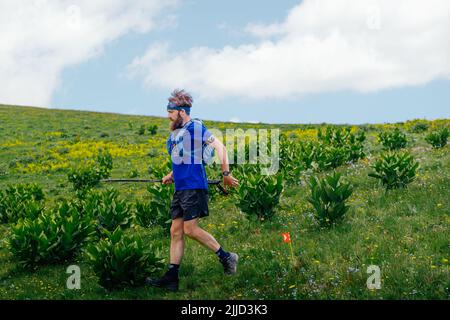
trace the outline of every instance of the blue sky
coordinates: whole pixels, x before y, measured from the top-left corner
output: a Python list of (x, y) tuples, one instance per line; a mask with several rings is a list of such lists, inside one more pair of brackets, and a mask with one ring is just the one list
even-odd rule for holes
[[(447, 35), (446, 17), (441, 17), (437, 9), (433, 26), (417, 25), (405, 18), (402, 24), (418, 30), (434, 32), (437, 36), (431, 40), (418, 37), (414, 48), (417, 53), (417, 62), (412, 60), (409, 42), (401, 43), (396, 47), (391, 43), (403, 37), (402, 29), (393, 24), (385, 9), (390, 3), (382, 0), (379, 8), (372, 1), (362, 8), (355, 6), (355, 10), (338, 6), (320, 7), (325, 0), (309, 0), (304, 6), (299, 0), (268, 1), (255, 0), (218, 2), (205, 0), (191, 1), (175, 1), (174, 5), (157, 9), (156, 13), (140, 4), (128, 10), (150, 10), (154, 25), (143, 32), (134, 32), (135, 25), (110, 35), (94, 45), (89, 53), (80, 51), (80, 55), (58, 66), (53, 83), (43, 88), (49, 92), (47, 99), (23, 100), (28, 104), (41, 105), (61, 109), (74, 109), (146, 115), (165, 116), (167, 99), (172, 89), (180, 87), (192, 92), (194, 99), (193, 117), (212, 120), (281, 123), (372, 123), (395, 122), (418, 118), (434, 119), (450, 117), (450, 79), (448, 46), (440, 44), (439, 38)], [(145, 57), (162, 43), (166, 48), (156, 50), (159, 58), (148, 61)], [(369, 28), (355, 29), (354, 25), (365, 22)], [(369, 47), (366, 53), (354, 53), (362, 47)], [(113, 26), (114, 20), (123, 17), (111, 16), (109, 23)], [(292, 65), (292, 70), (282, 65), (286, 60)], [(316, 40), (310, 45), (305, 45), (306, 38)], [(11, 97), (0, 102), (13, 103)], [(74, 39), (73, 51), (79, 50)], [(373, 65), (366, 61), (375, 56)], [(80, 5), (81, 11), (86, 13), (87, 9)], [(256, 60), (262, 64), (250, 65)], [(177, 73), (178, 68), (188, 72)], [(237, 72), (229, 71), (236, 66)]]

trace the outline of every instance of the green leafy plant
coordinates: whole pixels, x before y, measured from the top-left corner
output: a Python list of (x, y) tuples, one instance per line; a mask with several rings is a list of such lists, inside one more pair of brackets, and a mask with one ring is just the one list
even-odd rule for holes
[(425, 137), (425, 139), (428, 143), (432, 145), (432, 147), (436, 149), (445, 147), (447, 144), (449, 133), (449, 132), (448, 128), (442, 128), (438, 130), (430, 133)]
[(78, 191), (82, 191), (90, 189), (98, 184), (102, 178), (102, 177), (97, 167), (80, 167), (75, 169), (71, 169), (68, 175), (68, 179), (73, 185), (74, 189)]
[(135, 168), (133, 168), (129, 173), (129, 178), (135, 178), (139, 176), (139, 171)]
[[(138, 223), (142, 226), (146, 227), (152, 225), (159, 225), (168, 232), (170, 231), (171, 221), (171, 217), (169, 211), (171, 205), (172, 197), (174, 193), (174, 184), (167, 185), (157, 184), (148, 184), (147, 190), (151, 195), (150, 202), (149, 200), (148, 206), (138, 202), (136, 205), (137, 210), (136, 215), (139, 216)], [(149, 222), (151, 223), (144, 223)]]
[(165, 161), (165, 162), (157, 164), (157, 165), (150, 166), (148, 167), (148, 171), (152, 179), (161, 179), (171, 171), (172, 171), (172, 165), (171, 161)]
[[(136, 211), (136, 222), (143, 227), (148, 227), (158, 225), (168, 232), (170, 231), (171, 221), (169, 210), (174, 192), (174, 183), (166, 185), (158, 184), (147, 184), (147, 190), (150, 194), (150, 198), (144, 202), (137, 201), (135, 205)], [(168, 161), (161, 164), (148, 168), (152, 178), (161, 179), (171, 171), (171, 162)]]
[(282, 135), (280, 141), (280, 160), (279, 164), (284, 180), (290, 183), (295, 182), (300, 180), (298, 178), (302, 169), (307, 169), (301, 165), (300, 156), (300, 150), (299, 146), (295, 142), (290, 140), (284, 135)]
[(99, 184), (100, 180), (109, 177), (113, 166), (113, 162), (111, 154), (107, 151), (100, 150), (95, 163), (90, 166), (84, 166), (75, 168), (70, 170), (68, 174), (68, 179), (73, 185), (74, 189), (82, 192), (79, 194), (84, 194), (84, 192)]
[(364, 131), (360, 131), (356, 133), (352, 133), (350, 128), (342, 128), (326, 127), (325, 131), (319, 128), (317, 136), (318, 142), (308, 142), (300, 145), (300, 161), (304, 166), (306, 168), (316, 167), (321, 170), (327, 170), (336, 168), (348, 162), (353, 162), (365, 157), (364, 147), (363, 143), (366, 139)]
[(30, 268), (36, 267), (37, 265), (62, 262), (73, 258), (85, 243), (90, 240), (95, 231), (95, 223), (91, 216), (81, 214), (77, 208), (69, 202), (65, 201), (54, 210), (40, 214), (36, 219), (20, 219), (16, 225), (12, 227), (12, 234), (9, 240), (9, 245), (14, 258), (20, 266)]
[(421, 133), (427, 131), (429, 127), (429, 124), (425, 121), (418, 121), (412, 126), (410, 130), (414, 133)]
[(136, 201), (135, 206), (136, 211), (135, 212), (135, 216), (137, 224), (141, 226), (146, 228), (159, 225), (168, 233), (170, 231), (171, 223), (171, 219), (167, 208), (167, 206), (165, 210), (161, 210), (162, 208), (158, 206), (154, 206), (154, 202), (144, 202)]
[(300, 148), (300, 163), (303, 167), (308, 168), (317, 168), (321, 170), (326, 170), (337, 167), (342, 165), (346, 162), (347, 158), (346, 152), (343, 146), (339, 146), (329, 145), (324, 143), (318, 142), (308, 142), (301, 145)]
[(5, 223), (15, 223), (21, 218), (26, 218), (35, 219), (44, 209), (44, 205), (43, 200), (45, 199), (45, 195), (41, 187), (36, 184), (19, 184), (15, 185), (11, 185), (7, 187), (4, 193), (0, 190), (0, 222)]
[(142, 124), (138, 130), (138, 132), (136, 132), (140, 135), (144, 135), (145, 133), (145, 129), (146, 131), (145, 125)]
[(108, 177), (113, 167), (113, 160), (112, 155), (108, 152), (110, 151), (105, 151), (101, 148), (97, 157), (97, 163), (99, 167), (100, 175), (101, 173), (102, 178)]
[(375, 163), (372, 167), (375, 171), (368, 174), (369, 176), (380, 180), (381, 184), (385, 186), (387, 190), (403, 187), (405, 187), (414, 180), (419, 167), (419, 163), (415, 161), (411, 155), (407, 152), (399, 153), (389, 152), (382, 155)]
[(342, 146), (348, 144), (352, 144), (356, 142), (360, 142), (361, 143), (365, 141), (366, 137), (364, 132), (360, 131), (357, 133), (352, 133), (350, 128), (347, 127), (343, 128), (336, 128), (329, 126), (325, 130), (319, 129), (317, 136), (318, 140), (327, 144), (337, 146)]
[(0, 180), (3, 179), (9, 174), (6, 167), (6, 164), (2, 163), (0, 163)]
[[(252, 171), (248, 170), (243, 170), (239, 176), (240, 184), (236, 194), (235, 195), (237, 199), (237, 205), (242, 211), (248, 215), (255, 215), (262, 220), (273, 217), (280, 200), (283, 189), (283, 182), (281, 174), (273, 175), (262, 175), (258, 169)], [(259, 167), (253, 164), (253, 167), (257, 168)]]
[(310, 184), (311, 195), (308, 200), (314, 208), (315, 212), (315, 216), (321, 225), (326, 226), (334, 225), (343, 218), (344, 215), (350, 207), (346, 205), (346, 200), (351, 196), (353, 189), (350, 184), (340, 181), (341, 175), (335, 172), (333, 174), (325, 177), (324, 179), (320, 180), (316, 177), (311, 177)]
[(384, 147), (389, 150), (395, 150), (403, 148), (405, 148), (407, 144), (407, 140), (406, 135), (398, 128), (396, 128), (392, 131), (381, 132), (378, 137), (380, 142), (381, 142)]
[(317, 155), (317, 144), (312, 142), (304, 142), (299, 145), (299, 164), (300, 164), (306, 169), (307, 169), (311, 168), (313, 163), (316, 159)]
[(143, 244), (142, 240), (136, 235), (125, 235), (119, 227), (113, 232), (107, 232), (106, 238), (100, 240), (98, 243), (89, 245), (86, 250), (88, 260), (92, 265), (94, 271), (98, 277), (100, 285), (109, 289), (127, 286), (135, 286), (142, 285), (146, 277), (162, 269), (164, 265), (164, 261), (161, 257), (159, 250), (154, 248), (152, 244)]
[(119, 195), (118, 191), (112, 188), (99, 192), (90, 192), (86, 197), (82, 204), (84, 213), (91, 215), (97, 220), (99, 233), (101, 233), (105, 230), (112, 231), (119, 227), (123, 229), (130, 227), (133, 219), (132, 207), (125, 199), (119, 199)]
[[(275, 156), (279, 158), (280, 164), (280, 168), (283, 172), (287, 172), (286, 166), (288, 162), (282, 153), (284, 152), (283, 147), (279, 144), (272, 145), (272, 131), (267, 132), (267, 134), (261, 135), (256, 132), (251, 132), (245, 133), (242, 129), (241, 134), (237, 130), (233, 136), (231, 136), (231, 141), (226, 142), (226, 138), (230, 139), (230, 137), (225, 137), (224, 142), (224, 146), (231, 142), (232, 148), (229, 149), (230, 171), (233, 172), (240, 170), (248, 164), (252, 167), (258, 165), (267, 170), (272, 170), (271, 165), (271, 158)], [(281, 135), (281, 144), (285, 140), (285, 136)]]
[(144, 202), (136, 201), (135, 206), (135, 217), (137, 224), (143, 227), (147, 228), (153, 226), (155, 222), (154, 211), (152, 206), (148, 202)]
[(364, 150), (363, 144), (358, 142), (356, 142), (344, 146), (344, 152), (346, 156), (346, 161), (349, 162), (354, 162), (360, 159), (362, 159), (366, 157)]
[(347, 159), (347, 156), (345, 150), (342, 146), (324, 145), (316, 145), (315, 154), (315, 159), (320, 169), (325, 170), (339, 167), (345, 163)]
[(151, 135), (155, 135), (157, 133), (158, 127), (157, 125), (150, 125), (148, 128), (148, 130)]

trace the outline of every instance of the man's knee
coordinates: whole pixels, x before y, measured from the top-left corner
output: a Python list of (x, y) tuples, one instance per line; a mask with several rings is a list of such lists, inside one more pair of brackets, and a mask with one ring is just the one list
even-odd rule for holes
[(183, 225), (181, 224), (176, 223), (172, 223), (172, 225), (170, 229), (171, 238), (174, 239), (178, 239), (182, 238), (184, 233), (183, 230)]
[(188, 224), (185, 223), (183, 229), (184, 235), (185, 233), (188, 237), (193, 238), (195, 237), (196, 231), (198, 227), (196, 225)]

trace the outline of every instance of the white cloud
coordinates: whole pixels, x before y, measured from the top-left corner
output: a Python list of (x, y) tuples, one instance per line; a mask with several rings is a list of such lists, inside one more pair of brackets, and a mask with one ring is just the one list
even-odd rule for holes
[(291, 10), (283, 22), (266, 25), (248, 24), (246, 31), (257, 37), (254, 42), (236, 47), (227, 46), (218, 50), (206, 47), (195, 47), (180, 53), (171, 53), (168, 43), (161, 43), (151, 46), (143, 56), (135, 59), (128, 68), (129, 74), (141, 76), (147, 86), (168, 88), (181, 87), (194, 91), (202, 98), (239, 97), (256, 99), (285, 98), (312, 93), (345, 90), (368, 92), (397, 87), (424, 84), (435, 79), (450, 78), (450, 1), (446, 0), (305, 0)]
[[(98, 0), (94, 1), (82, 0), (1, 0), (0, 5), (0, 103), (23, 104), (47, 106), (50, 101), (52, 93), (58, 85), (59, 80), (62, 70), (66, 67), (81, 63), (101, 53), (105, 44), (129, 32), (147, 32), (155, 28), (155, 20), (164, 8), (174, 5), (178, 0), (161, 1), (155, 0)], [(173, 16), (169, 16), (170, 21), (176, 22)]]
[(159, 22), (158, 21), (157, 28), (159, 30), (176, 29), (178, 26), (178, 19), (179, 19), (178, 15), (174, 14), (168, 14), (165, 18), (165, 19)]

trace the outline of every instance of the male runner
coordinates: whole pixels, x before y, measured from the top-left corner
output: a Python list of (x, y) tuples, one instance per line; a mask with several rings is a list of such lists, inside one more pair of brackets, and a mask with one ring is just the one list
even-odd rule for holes
[(158, 287), (163, 287), (172, 291), (177, 291), (179, 284), (178, 272), (184, 252), (184, 235), (192, 238), (216, 253), (224, 268), (224, 273), (228, 275), (235, 274), (237, 270), (238, 254), (225, 251), (212, 235), (201, 228), (198, 224), (199, 219), (209, 215), (208, 206), (208, 184), (203, 159), (204, 146), (211, 146), (216, 151), (221, 164), (224, 185), (233, 187), (238, 185), (238, 180), (230, 175), (227, 153), (225, 146), (209, 132), (203, 123), (190, 117), (190, 112), (193, 100), (191, 95), (183, 90), (174, 90), (171, 95), (167, 108), (170, 124), (171, 134), (167, 141), (167, 148), (172, 160), (172, 171), (162, 179), (163, 184), (175, 183), (175, 191), (170, 209), (172, 220), (171, 228), (170, 259), (169, 269), (162, 278), (156, 279), (146, 278), (146, 284)]

